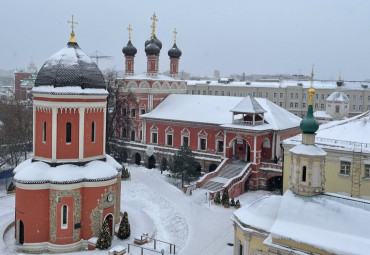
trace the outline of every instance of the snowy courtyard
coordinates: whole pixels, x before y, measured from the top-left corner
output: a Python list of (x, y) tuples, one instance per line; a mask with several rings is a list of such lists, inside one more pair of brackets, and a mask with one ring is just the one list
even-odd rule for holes
[[(161, 174), (158, 170), (146, 168), (134, 165), (128, 165), (132, 180), (122, 181), (121, 212), (127, 211), (131, 227), (131, 237), (127, 240), (123, 241), (115, 237), (111, 247), (119, 245), (126, 247), (128, 243), (134, 243), (134, 238), (140, 238), (141, 234), (146, 233), (150, 236), (176, 245), (176, 254), (232, 254), (233, 248), (227, 243), (234, 243), (234, 231), (230, 217), (235, 209), (231, 208), (226, 209), (212, 204), (206, 199), (206, 190), (199, 189), (194, 191), (192, 196), (187, 196), (177, 187), (171, 184), (172, 180), (166, 177), (166, 173)], [(14, 219), (14, 195), (1, 194), (0, 203), (0, 229), (3, 233), (5, 229)], [(15, 254), (21, 247), (14, 244), (14, 226), (6, 234), (0, 244), (0, 254)], [(238, 198), (243, 206), (271, 193), (265, 191), (247, 192)], [(168, 244), (157, 243), (157, 250), (164, 250), (168, 255), (170, 248)], [(107, 251), (96, 250), (79, 252), (81, 254), (107, 254)], [(141, 254), (140, 248), (130, 246), (130, 254)], [(153, 241), (143, 246), (153, 250)], [(148, 250), (144, 250), (144, 254), (159, 254)]]

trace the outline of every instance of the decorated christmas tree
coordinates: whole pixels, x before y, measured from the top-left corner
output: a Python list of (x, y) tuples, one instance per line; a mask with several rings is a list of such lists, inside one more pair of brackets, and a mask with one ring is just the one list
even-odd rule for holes
[(111, 245), (111, 238), (110, 231), (107, 220), (105, 220), (103, 224), (102, 230), (99, 236), (96, 247), (103, 250), (104, 249), (108, 249)]
[(118, 238), (123, 239), (127, 239), (130, 235), (130, 226), (128, 218), (128, 216), (127, 212), (124, 212), (123, 216), (121, 220), (119, 229), (117, 234)]

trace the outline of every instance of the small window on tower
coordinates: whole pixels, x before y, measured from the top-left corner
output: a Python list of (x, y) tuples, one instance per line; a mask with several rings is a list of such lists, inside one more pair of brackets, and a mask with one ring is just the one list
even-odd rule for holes
[(92, 122), (92, 124), (91, 128), (92, 126), (91, 131), (91, 142), (94, 143), (95, 141), (95, 122)]
[(46, 122), (43, 122), (43, 141), (45, 144), (46, 140)]
[(66, 124), (66, 143), (71, 143), (71, 124), (72, 123), (68, 122)]
[(66, 229), (68, 226), (68, 207), (67, 205), (63, 205), (62, 208), (62, 226), (60, 226), (64, 229)]

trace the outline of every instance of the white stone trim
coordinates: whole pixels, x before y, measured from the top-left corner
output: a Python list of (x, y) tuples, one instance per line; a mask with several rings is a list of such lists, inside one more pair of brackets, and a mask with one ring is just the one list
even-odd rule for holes
[(70, 244), (60, 245), (53, 244), (49, 242), (35, 243), (24, 243), (22, 247), (22, 250), (26, 252), (33, 253), (39, 253), (47, 251), (53, 253), (62, 253), (80, 251), (87, 247), (87, 241), (83, 239), (75, 243)]
[(257, 144), (256, 145), (257, 140), (257, 136), (254, 136), (254, 161), (252, 162), (256, 163), (256, 158)]
[(83, 159), (84, 157), (84, 119), (85, 107), (80, 107), (78, 108), (79, 110), (79, 159)]
[[(103, 156), (103, 154), (101, 155), (91, 157), (80, 159), (75, 158), (71, 159), (58, 159), (57, 161), (63, 163), (64, 161), (64, 163), (83, 162), (105, 158), (105, 151)], [(50, 158), (46, 158), (37, 156), (34, 156), (34, 159), (46, 162), (55, 163), (56, 161), (55, 159), (50, 160)]]
[(68, 109), (75, 108), (83, 107), (88, 108), (94, 109), (103, 108), (106, 106), (106, 101), (102, 102), (66, 102), (52, 101), (48, 101), (34, 100), (33, 102), (34, 106), (39, 107), (55, 107)]
[(35, 126), (36, 122), (36, 108), (34, 104), (33, 107), (33, 156), (35, 153), (35, 136), (36, 130), (35, 128), (36, 124)]
[[(57, 145), (57, 117), (58, 109), (57, 107), (53, 107), (52, 110), (52, 161), (56, 161)], [(38, 157), (34, 157), (35, 159)]]
[(103, 156), (106, 156), (106, 110), (107, 105), (106, 102), (103, 108), (104, 118), (103, 123), (104, 121), (103, 128)]
[[(106, 94), (93, 95), (83, 94), (53, 94), (38, 92), (33, 92), (34, 96), (34, 97), (47, 98), (51, 98), (60, 99), (58, 98), (67, 99), (106, 99), (108, 95), (108, 93)], [(49, 102), (51, 101), (46, 101)], [(37, 101), (39, 101), (38, 99)]]
[(16, 187), (25, 190), (40, 190), (44, 189), (63, 190), (69, 190), (76, 189), (84, 187), (100, 187), (112, 185), (116, 183), (117, 182), (117, 178), (112, 178), (114, 179), (104, 181), (88, 182), (84, 182), (68, 184), (56, 184), (48, 183), (36, 184), (32, 184), (16, 183)]

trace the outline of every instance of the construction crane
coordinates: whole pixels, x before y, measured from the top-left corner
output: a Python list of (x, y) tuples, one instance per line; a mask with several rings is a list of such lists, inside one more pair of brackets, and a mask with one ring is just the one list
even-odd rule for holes
[(108, 56), (100, 55), (100, 51), (99, 53), (97, 50), (93, 53), (95, 54), (90, 56), (90, 57), (96, 59), (96, 63), (98, 67), (99, 58), (100, 59), (112, 59), (112, 56)]

